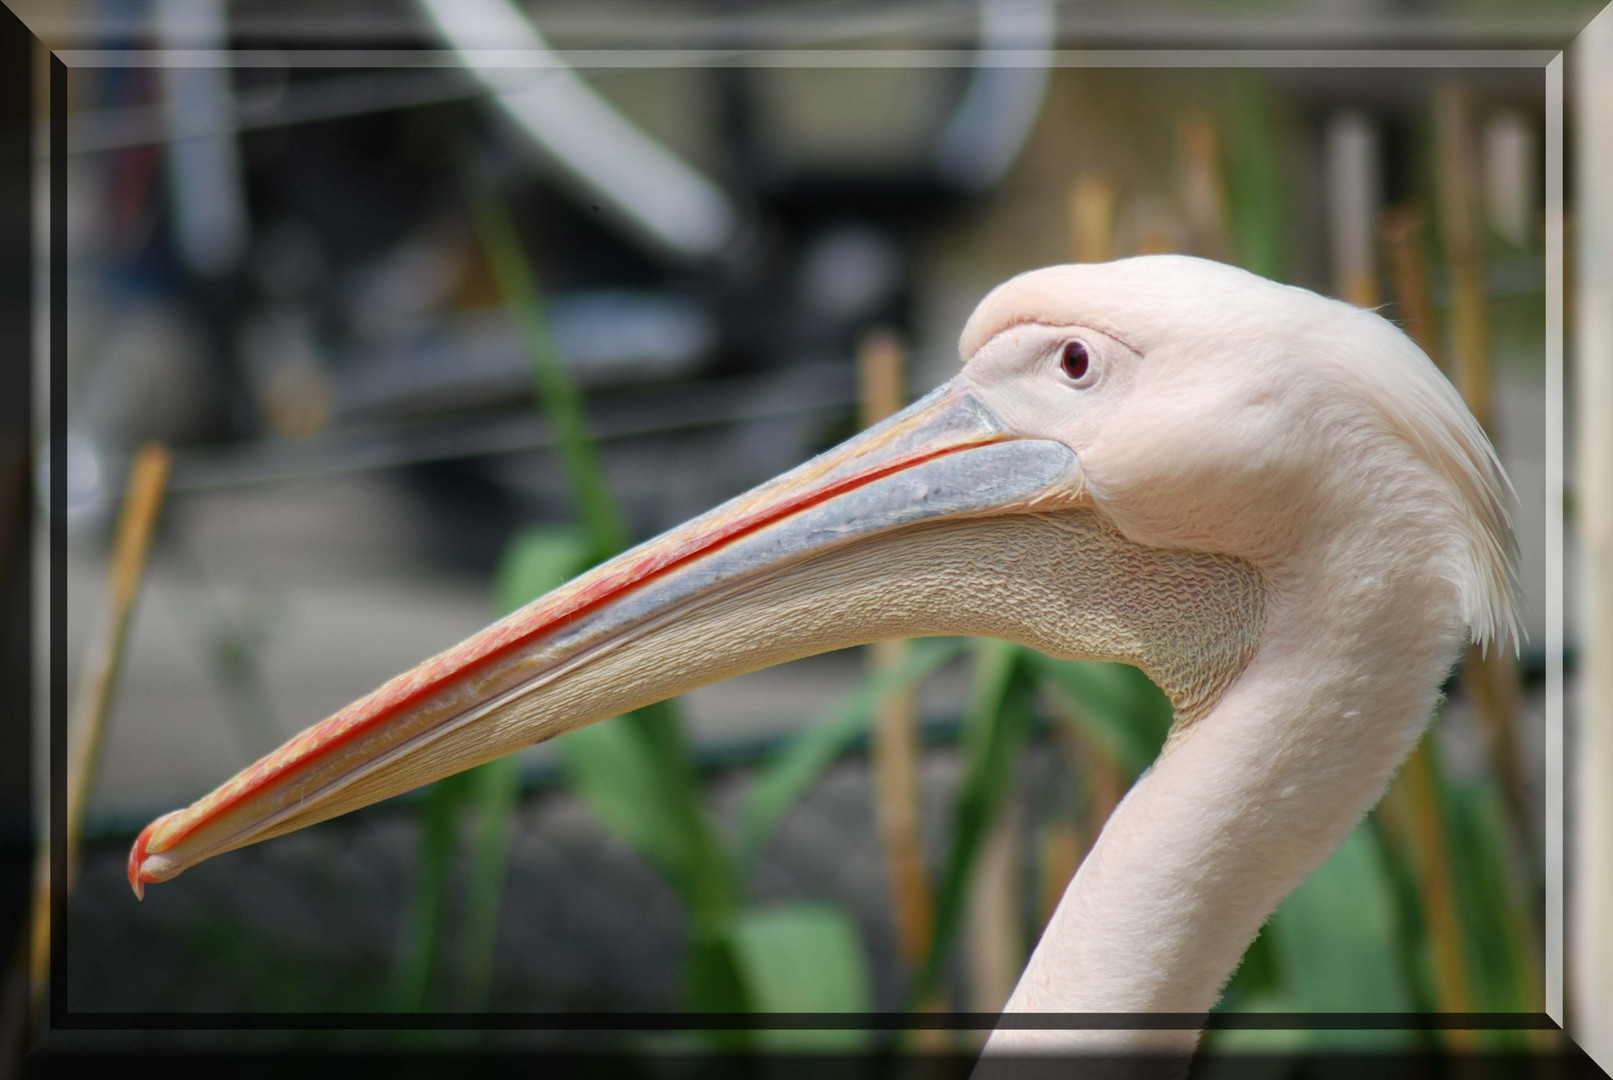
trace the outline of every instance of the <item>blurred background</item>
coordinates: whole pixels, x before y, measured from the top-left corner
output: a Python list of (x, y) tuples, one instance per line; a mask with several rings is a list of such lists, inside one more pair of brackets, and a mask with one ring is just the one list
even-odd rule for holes
[[(1034, 266), (1165, 251), (1198, 254), (1383, 311), (1440, 363), (1494, 438), (1514, 486), (1528, 639), (1521, 654), (1467, 658), (1431, 731), (1382, 804), (1265, 928), (1224, 997), (1226, 1010), (1539, 1011), (1543, 1008), (1545, 501), (1544, 83), (1540, 67), (1183, 66), (1158, 48), (1557, 48), (1596, 13), (1595, 0), (1446, 6), (1403, 2), (1090, 5), (1021, 0), (920, 4), (493, 0), (359, 5), (153, 0), (60, 6), (52, 31), (86, 49), (235, 50), (233, 62), (73, 64), (69, 84), (68, 622), (82, 838), (69, 918), (68, 1004), (83, 1011), (998, 1010), (1090, 839), (1163, 740), (1169, 705), (1134, 669), (1057, 661), (998, 643), (935, 639), (821, 656), (726, 682), (317, 827), (211, 861), (135, 904), (124, 873), (129, 842), (152, 816), (191, 801), (292, 734), (628, 543), (653, 535), (831, 445), (951, 375), (962, 321), (990, 286)], [(1516, 1032), (1221, 1033), (1211, 1045), (1519, 1048), (1542, 1043)], [(145, 561), (113, 558), (129, 478), (128, 533), (152, 529)], [(818, 1046), (864, 1036), (807, 1032), (731, 1036)], [(917, 1033), (914, 1046), (967, 1048), (979, 1035)], [(1575, 685), (1577, 597), (1569, 591), (1569, 686)], [(1087, 67), (1057, 50), (1130, 49)], [(138, 605), (108, 599), (134, 581)]]

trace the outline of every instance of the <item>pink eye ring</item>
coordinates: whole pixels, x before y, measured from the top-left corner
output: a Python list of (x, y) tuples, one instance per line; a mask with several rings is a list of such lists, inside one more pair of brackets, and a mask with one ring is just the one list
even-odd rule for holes
[(1087, 375), (1090, 365), (1090, 357), (1088, 347), (1078, 339), (1067, 343), (1063, 348), (1061, 358), (1061, 369), (1065, 376), (1074, 381), (1079, 381)]

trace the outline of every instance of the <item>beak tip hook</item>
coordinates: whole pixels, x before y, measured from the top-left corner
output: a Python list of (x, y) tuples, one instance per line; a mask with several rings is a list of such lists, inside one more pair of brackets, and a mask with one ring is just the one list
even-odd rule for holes
[(157, 822), (152, 822), (140, 833), (130, 851), (127, 867), (129, 880), (137, 900), (144, 900), (144, 887), (148, 880), (143, 873), (143, 865), (146, 857), (148, 844)]

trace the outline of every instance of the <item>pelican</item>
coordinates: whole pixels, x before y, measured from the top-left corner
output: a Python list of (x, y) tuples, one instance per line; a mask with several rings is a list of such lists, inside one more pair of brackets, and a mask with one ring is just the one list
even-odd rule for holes
[[(816, 458), (578, 577), (303, 732), (189, 807), (159, 817), (138, 835), (127, 864), (134, 892), (226, 851), (282, 835), (634, 708), (766, 665), (887, 638), (939, 634), (997, 636), (1056, 656), (1135, 664), (1172, 699), (1175, 723), (1159, 758), (1117, 807), (1050, 918), (1005, 1011), (1206, 1014), (1268, 914), (1343, 842), (1420, 738), (1463, 641), (1518, 641), (1515, 554), (1500, 462), (1458, 394), (1406, 335), (1375, 313), (1203, 259), (1151, 256), (1028, 271), (989, 292), (961, 331), (962, 372), (900, 413)], [(986, 1051), (1061, 1048), (1192, 1049), (1197, 1031), (999, 1031)]]

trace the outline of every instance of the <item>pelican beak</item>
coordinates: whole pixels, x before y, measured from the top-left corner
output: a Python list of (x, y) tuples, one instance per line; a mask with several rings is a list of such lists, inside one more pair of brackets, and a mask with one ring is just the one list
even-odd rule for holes
[(772, 481), (598, 566), (309, 728), (189, 807), (159, 817), (141, 832), (130, 853), (127, 873), (138, 897), (146, 883), (165, 881), (206, 858), (325, 820), (583, 726), (724, 678), (794, 658), (895, 636), (982, 631), (932, 583), (914, 582), (934, 565), (910, 554), (938, 529), (996, 516), (1067, 507), (1083, 495), (1075, 453), (1059, 442), (1018, 437), (997, 420), (963, 383), (955, 379), (895, 416)]

